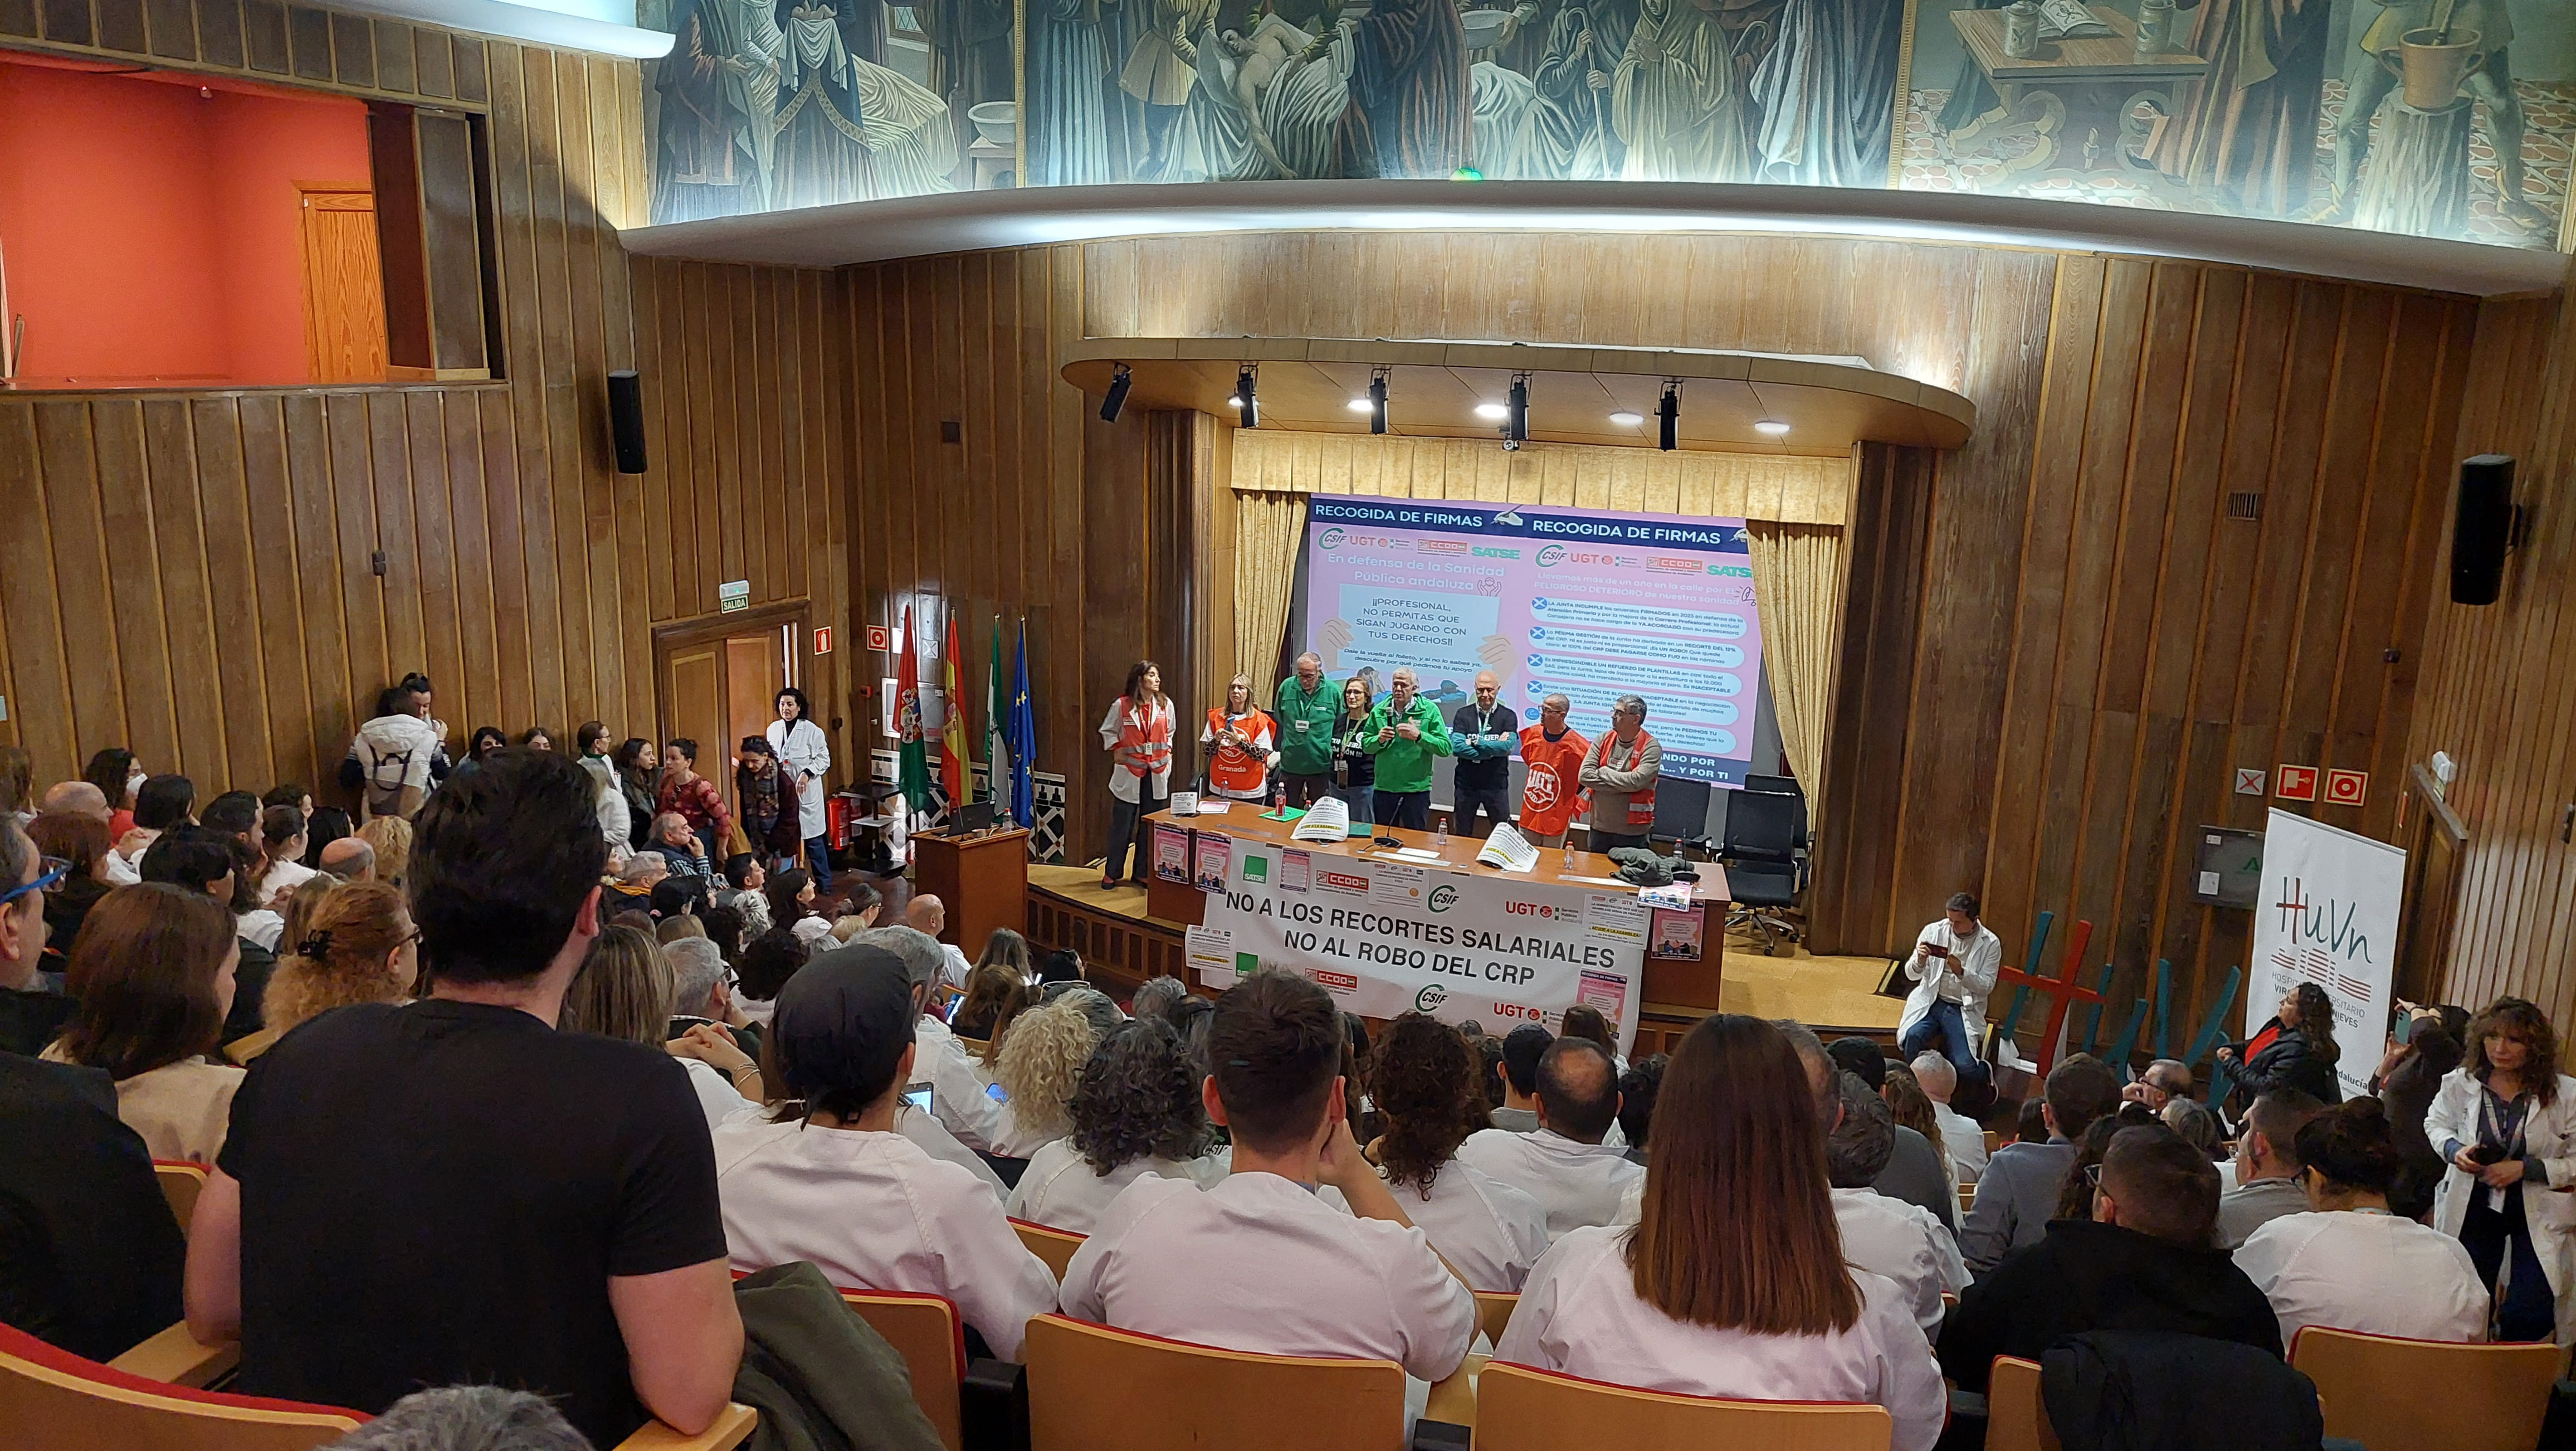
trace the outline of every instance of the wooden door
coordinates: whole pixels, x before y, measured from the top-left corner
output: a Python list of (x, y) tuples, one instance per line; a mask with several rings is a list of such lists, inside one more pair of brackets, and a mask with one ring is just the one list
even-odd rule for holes
[(658, 711), (662, 741), (685, 736), (699, 743), (698, 772), (716, 781), (729, 807), (740, 808), (733, 789), (737, 746), (744, 737), (763, 735), (773, 719), (777, 691), (796, 682), (797, 665), (790, 652), (796, 650), (806, 624), (802, 602), (737, 616), (663, 627), (656, 632)]
[(374, 194), (366, 189), (301, 187), (302, 248), (309, 381), (316, 383), (381, 382), (386, 378), (386, 337)]
[(2413, 766), (2399, 805), (2398, 839), (2408, 852), (2393, 984), (2394, 997), (2418, 1003), (2443, 1001), (2446, 993), (2444, 978), (2460, 886), (2460, 870), (2467, 840), (2466, 826), (2443, 798), (2421, 765)]
[(687, 738), (698, 742), (697, 768), (701, 774), (716, 776), (721, 783), (730, 773), (721, 766), (725, 758), (724, 653), (721, 641), (698, 641), (676, 646), (669, 653), (664, 677), (663, 714), (667, 726), (662, 740)]
[(732, 763), (738, 759), (737, 748), (745, 737), (762, 735), (775, 716), (774, 703), (778, 692), (785, 684), (781, 631), (775, 628), (761, 633), (728, 637), (724, 640), (728, 726), (719, 759), (725, 763), (722, 785), (730, 805), (740, 808), (734, 799)]

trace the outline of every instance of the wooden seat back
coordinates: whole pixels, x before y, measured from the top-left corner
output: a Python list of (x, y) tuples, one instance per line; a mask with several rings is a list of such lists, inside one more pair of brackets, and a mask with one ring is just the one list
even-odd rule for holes
[(1517, 1293), (1475, 1291), (1474, 1296), (1477, 1308), (1478, 1327), (1494, 1345), (1498, 1345), (1519, 1298)]
[(1988, 1419), (1984, 1451), (2060, 1451), (2060, 1443), (2047, 1417), (2040, 1391), (2041, 1366), (2035, 1361), (2001, 1355), (1993, 1361), (1987, 1394)]
[(55, 1448), (148, 1448), (157, 1451), (306, 1451), (334, 1440), (367, 1419), (356, 1412), (183, 1388), (120, 1371), (57, 1349), (13, 1327), (0, 1325), (0, 1440), (14, 1446)]
[(2308, 1326), (2294, 1335), (2289, 1361), (2315, 1383), (2322, 1403), (2326, 1434), (2415, 1451), (2527, 1451), (2538, 1441), (2553, 1385), (2567, 1363), (2567, 1350), (2548, 1343), (2464, 1344), (2425, 1341)]
[(941, 1295), (845, 1289), (840, 1292), (848, 1305), (898, 1352), (907, 1365), (917, 1403), (949, 1451), (959, 1451), (962, 1446), (961, 1386), (967, 1369), (962, 1318), (953, 1303)]
[(184, 1237), (190, 1229), (195, 1204), (209, 1177), (209, 1170), (203, 1165), (191, 1162), (154, 1160), (154, 1168), (157, 1181), (175, 1217)]
[(1640, 1390), (1497, 1361), (1485, 1367), (1477, 1381), (1476, 1451), (1556, 1451), (1579, 1446), (1685, 1447), (1690, 1446), (1762, 1447), (1767, 1451), (1889, 1451), (1894, 1429), (1892, 1416), (1880, 1406), (1719, 1399)]
[(1085, 1236), (1054, 1229), (1014, 1218), (1011, 1222), (1023, 1244), (1044, 1263), (1060, 1284), (1063, 1279), (1071, 1258), (1085, 1240)]
[(1184, 1343), (1049, 1315), (1030, 1321), (1025, 1353), (1033, 1451), (1300, 1451), (1400, 1451), (1405, 1441), (1405, 1374), (1394, 1362), (1269, 1356)]

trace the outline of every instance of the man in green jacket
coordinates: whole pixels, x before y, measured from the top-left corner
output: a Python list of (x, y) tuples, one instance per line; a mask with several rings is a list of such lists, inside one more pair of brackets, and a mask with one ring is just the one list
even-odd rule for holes
[(1279, 760), (1276, 776), (1284, 788), (1287, 806), (1303, 808), (1330, 794), (1333, 733), (1341, 711), (1341, 692), (1327, 683), (1320, 657), (1312, 650), (1296, 657), (1295, 674), (1279, 683), (1275, 697)]
[(1438, 709), (1417, 694), (1416, 674), (1411, 667), (1397, 667), (1392, 674), (1390, 695), (1374, 707), (1367, 722), (1368, 750), (1377, 757), (1374, 816), (1379, 825), (1428, 830), (1432, 758), (1452, 755), (1451, 737)]

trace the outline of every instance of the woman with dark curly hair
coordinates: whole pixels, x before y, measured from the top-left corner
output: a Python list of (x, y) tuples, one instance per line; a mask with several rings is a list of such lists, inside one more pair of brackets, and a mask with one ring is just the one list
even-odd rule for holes
[(1517, 1292), (1549, 1243), (1545, 1210), (1532, 1195), (1488, 1176), (1455, 1156), (1470, 1131), (1470, 1106), (1482, 1106), (1470, 1050), (1459, 1030), (1417, 1011), (1394, 1019), (1377, 1044), (1373, 1066), (1374, 1105), (1386, 1125), (1365, 1151), (1408, 1216), (1474, 1291)]
[(1160, 1020), (1136, 1020), (1123, 1025), (1092, 1052), (1081, 1070), (1070, 1105), (1071, 1131), (1037, 1150), (1008, 1200), (1011, 1216), (1070, 1233), (1090, 1234), (1112, 1200), (1143, 1175), (1208, 1182), (1225, 1174), (1225, 1159), (1206, 1156), (1213, 1137), (1202, 1102), (1199, 1077), (1191, 1071), (1180, 1036)]
[(2341, 1053), (2335, 1038), (2333, 1003), (2321, 985), (2304, 981), (2283, 996), (2274, 1017), (2242, 1045), (2220, 1045), (2216, 1055), (2220, 1065), (2228, 1070), (2236, 1086), (2230, 1101), (2249, 1102), (2253, 1097), (2282, 1088), (2297, 1089), (2329, 1105), (2341, 1102), (2342, 1094), (2336, 1067)]

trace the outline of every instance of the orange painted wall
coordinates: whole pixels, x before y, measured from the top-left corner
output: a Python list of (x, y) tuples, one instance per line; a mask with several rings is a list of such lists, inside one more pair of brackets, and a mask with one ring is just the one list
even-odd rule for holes
[(302, 383), (306, 377), (297, 182), (364, 183), (368, 175), (364, 104), (190, 77), (112, 74), (66, 69), (0, 54), (0, 248), (5, 248), (10, 311), (28, 317), (22, 381), (59, 386), (66, 378), (101, 386), (166, 379), (254, 384)]

